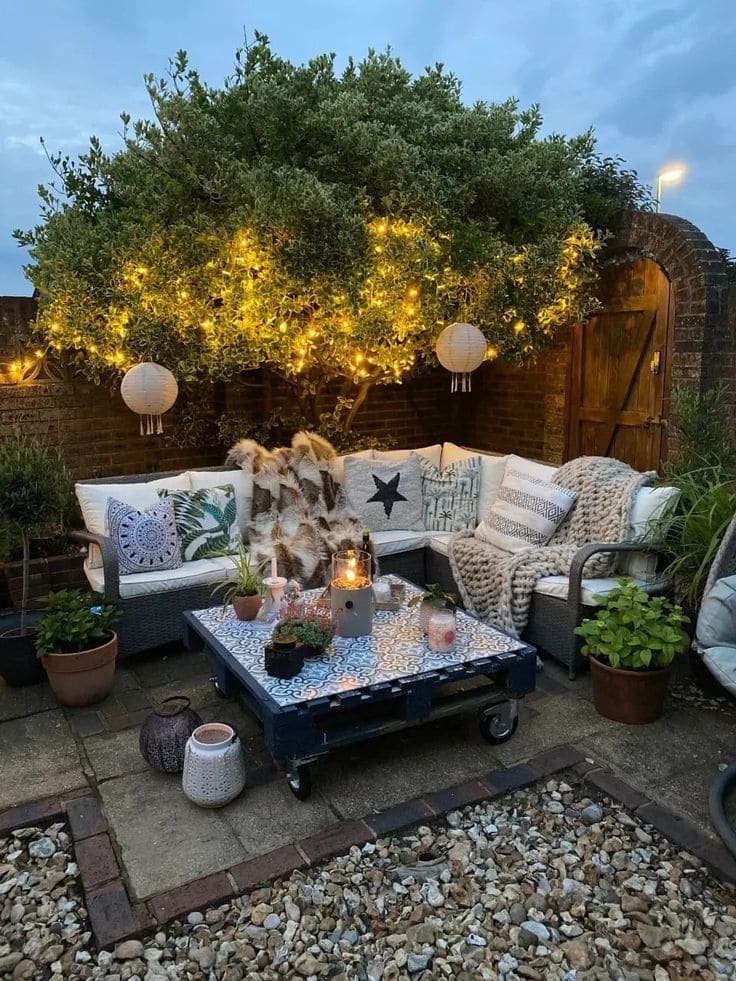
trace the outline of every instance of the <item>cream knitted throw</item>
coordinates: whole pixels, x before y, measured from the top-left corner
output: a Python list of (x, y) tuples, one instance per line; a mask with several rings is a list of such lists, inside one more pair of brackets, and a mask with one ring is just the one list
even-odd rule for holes
[[(475, 538), (471, 532), (460, 532), (449, 540), (449, 555), (452, 572), (467, 610), (482, 620), (518, 638), (526, 626), (533, 591), (538, 580), (547, 576), (568, 574), (575, 551), (587, 543), (618, 543), (626, 540), (634, 497), (638, 490), (657, 477), (653, 472), (641, 474), (616, 459), (600, 457), (580, 457), (562, 465), (553, 481), (578, 493), (572, 509), (546, 546), (510, 553)], [(586, 577), (606, 576), (614, 570), (615, 557), (600, 554), (592, 558), (586, 566)]]

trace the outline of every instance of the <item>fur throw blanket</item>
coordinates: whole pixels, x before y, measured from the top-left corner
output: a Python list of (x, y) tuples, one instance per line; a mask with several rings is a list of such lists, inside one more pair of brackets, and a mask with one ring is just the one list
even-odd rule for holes
[[(583, 545), (596, 542), (617, 543), (626, 540), (633, 500), (637, 490), (657, 477), (654, 473), (643, 474), (614, 459), (599, 457), (580, 457), (563, 465), (555, 475), (554, 482), (577, 492), (575, 503), (547, 546), (510, 553), (476, 538), (469, 532), (458, 533), (449, 541), (449, 555), (452, 571), (466, 608), (477, 617), (515, 637), (520, 637), (527, 623), (533, 591), (538, 580), (550, 575), (568, 575), (575, 552)], [(593, 556), (586, 566), (586, 577), (608, 576), (613, 570), (616, 558), (609, 555)]]
[(253, 477), (253, 494), (250, 530), (250, 550), (258, 560), (277, 558), (279, 574), (289, 579), (296, 579), (305, 589), (328, 585), (331, 574), (331, 555), (337, 551), (361, 546), (362, 525), (357, 516), (348, 510), (343, 487), (334, 477), (333, 464), (336, 454), (330, 443), (314, 433), (300, 432), (293, 437), (292, 446), (268, 451), (250, 439), (240, 440), (229, 452), (226, 462), (236, 464)]

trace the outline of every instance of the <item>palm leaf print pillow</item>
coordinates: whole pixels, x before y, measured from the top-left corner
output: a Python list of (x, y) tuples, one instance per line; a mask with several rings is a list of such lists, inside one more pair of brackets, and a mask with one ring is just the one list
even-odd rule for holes
[(236, 553), (241, 543), (241, 537), (237, 521), (237, 509), (234, 485), (228, 484), (220, 487), (203, 488), (195, 491), (170, 491), (163, 488), (158, 491), (160, 497), (170, 498), (173, 502), (176, 526), (183, 561), (193, 561), (227, 555)]

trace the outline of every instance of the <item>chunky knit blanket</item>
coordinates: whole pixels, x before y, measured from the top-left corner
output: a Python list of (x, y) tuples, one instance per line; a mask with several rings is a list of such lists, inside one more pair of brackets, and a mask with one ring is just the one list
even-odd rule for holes
[(252, 516), (249, 529), (250, 551), (257, 560), (277, 558), (279, 574), (289, 579), (295, 579), (305, 588), (318, 588), (330, 581), (332, 553), (343, 549), (360, 547), (362, 526), (358, 518), (348, 509), (343, 488), (333, 475), (334, 448), (327, 441), (312, 433), (300, 432), (293, 437), (292, 446), (268, 451), (250, 439), (241, 440), (229, 451), (227, 462), (236, 464), (253, 476)]
[[(449, 557), (453, 574), (466, 608), (477, 617), (515, 637), (520, 637), (527, 623), (533, 591), (538, 580), (547, 576), (569, 574), (572, 559), (578, 549), (588, 543), (617, 543), (626, 540), (634, 496), (641, 487), (655, 479), (655, 473), (639, 473), (618, 460), (601, 457), (579, 457), (563, 465), (555, 475), (554, 482), (578, 492), (574, 505), (547, 545), (509, 553), (474, 537), (471, 532), (459, 532), (449, 542)], [(611, 575), (616, 559), (608, 554), (592, 557), (586, 567), (586, 576), (593, 577)]]

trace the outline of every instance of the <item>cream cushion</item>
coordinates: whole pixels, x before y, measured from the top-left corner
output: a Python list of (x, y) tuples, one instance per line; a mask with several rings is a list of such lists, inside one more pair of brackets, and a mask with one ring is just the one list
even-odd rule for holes
[(193, 491), (215, 487), (221, 487), (228, 484), (233, 485), (235, 492), (238, 526), (242, 536), (247, 539), (248, 528), (251, 520), (253, 488), (253, 481), (252, 474), (246, 474), (241, 468), (224, 471), (187, 471)]
[(426, 537), (422, 532), (403, 530), (395, 531), (382, 531), (371, 533), (371, 540), (374, 546), (375, 552), (378, 557), (405, 552), (425, 547)]
[[(203, 559), (187, 562), (177, 569), (131, 574), (120, 578), (119, 592), (122, 599), (127, 599), (139, 596), (171, 591), (199, 585), (212, 584), (213, 588), (219, 582), (229, 578), (235, 578), (237, 574), (231, 561), (226, 557), (215, 559)], [(104, 569), (85, 566), (85, 573), (92, 589), (97, 592), (104, 593)]]
[[(620, 585), (617, 578), (602, 578), (598, 579), (582, 579), (582, 602), (587, 605), (596, 605), (595, 596), (607, 594)], [(569, 580), (567, 576), (549, 576), (538, 580), (535, 586), (534, 592), (564, 600), (567, 600), (569, 588)], [(642, 580), (636, 579), (636, 584), (644, 591), (648, 593), (658, 593), (666, 586), (664, 580)]]
[(442, 469), (454, 462), (471, 458), (477, 456), (481, 456), (481, 471), (477, 513), (477, 517), (479, 521), (486, 515), (495, 501), (504, 475), (508, 456), (488, 453), (481, 451), (467, 449), (447, 441), (443, 446), (441, 459)]
[[(114, 483), (86, 484), (81, 482), (75, 483), (75, 490), (86, 529), (95, 534), (108, 535), (105, 522), (108, 498), (113, 498), (142, 511), (158, 502), (158, 488), (165, 488), (171, 490), (191, 490), (188, 473), (175, 475), (145, 482), (112, 484)], [(86, 565), (91, 568), (101, 568), (102, 562), (100, 551), (95, 545), (88, 549)]]
[[(651, 521), (662, 517), (670, 510), (676, 506), (680, 493), (677, 488), (666, 486), (640, 488), (634, 499), (630, 520), (630, 531), (627, 540), (638, 541), (646, 538), (649, 534)], [(656, 553), (636, 552), (622, 555), (618, 564), (618, 568), (622, 574), (643, 578), (651, 577), (656, 571), (658, 559)]]
[(441, 469), (442, 444), (433, 444), (433, 445), (412, 449), (403, 449), (383, 451), (375, 451), (374, 455), (374, 459), (384, 462), (400, 462), (406, 459), (413, 453), (420, 455), (430, 461), (437, 469)]
[(344, 463), (346, 456), (363, 459), (374, 459), (374, 449), (369, 449), (336, 457), (332, 464), (332, 471), (335, 478), (339, 483), (344, 484)]

